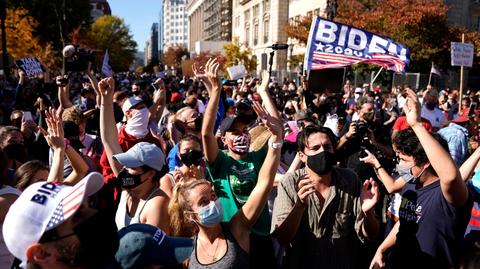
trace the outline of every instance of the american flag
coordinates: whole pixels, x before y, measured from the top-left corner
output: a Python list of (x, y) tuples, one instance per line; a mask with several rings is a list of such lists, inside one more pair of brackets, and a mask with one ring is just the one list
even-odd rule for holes
[(390, 39), (358, 28), (332, 21), (319, 17), (315, 17), (311, 25), (304, 65), (307, 70), (314, 70), (335, 68), (339, 68), (356, 64), (361, 62), (378, 65), (388, 70), (392, 70), (396, 72), (404, 72), (410, 61), (410, 53), (407, 47)]
[(82, 181), (74, 187), (70, 188), (65, 186), (64, 188), (68, 188), (67, 194), (60, 202), (56, 208), (47, 225), (47, 230), (53, 229), (64, 221), (72, 216), (80, 206), (82, 204), (85, 192), (85, 187), (86, 181)]
[(366, 63), (375, 64), (383, 67), (388, 70), (392, 70), (396, 72), (402, 72), (405, 68), (405, 64), (402, 60), (395, 56), (388, 54), (372, 54), (370, 58), (364, 58), (340, 54), (319, 52), (315, 51), (312, 58), (311, 70), (316, 70), (334, 68), (338, 68), (355, 64), (362, 62)]

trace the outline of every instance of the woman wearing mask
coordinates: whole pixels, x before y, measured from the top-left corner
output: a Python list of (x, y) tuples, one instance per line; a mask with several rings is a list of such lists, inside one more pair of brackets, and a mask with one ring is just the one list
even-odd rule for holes
[(222, 222), (222, 207), (212, 187), (211, 183), (205, 180), (195, 180), (178, 184), (175, 188), (170, 209), (172, 216), (172, 225), (176, 234), (187, 233), (196, 229), (194, 248), (190, 260), (189, 268), (249, 268), (250, 234), (265, 204), (273, 184), (275, 173), (280, 161), (281, 150), (271, 145), (281, 141), (283, 137), (283, 127), (282, 122), (267, 115), (266, 126), (273, 133), (267, 155), (259, 173), (258, 182), (245, 203), (228, 222)]
[(186, 135), (178, 142), (178, 151), (177, 155), (183, 165), (175, 168), (175, 170), (168, 173), (160, 179), (160, 188), (170, 197), (171, 197), (175, 185), (180, 181), (187, 181), (202, 178), (206, 178), (205, 167), (205, 163), (203, 159), (203, 154), (200, 141), (198, 137), (194, 135)]
[(157, 227), (169, 234), (169, 229), (168, 204), (169, 200), (165, 193), (159, 187), (160, 172), (166, 159), (163, 153), (156, 145), (146, 142), (140, 142), (136, 144), (127, 151), (123, 151), (117, 139), (118, 135), (115, 126), (113, 107), (113, 102), (114, 82), (113, 78), (109, 77), (104, 79), (99, 82), (99, 86), (101, 94), (100, 129), (102, 140), (109, 163), (122, 188), (121, 196), (115, 219), (117, 224), (117, 228), (120, 229), (130, 224), (136, 223), (149, 224)]

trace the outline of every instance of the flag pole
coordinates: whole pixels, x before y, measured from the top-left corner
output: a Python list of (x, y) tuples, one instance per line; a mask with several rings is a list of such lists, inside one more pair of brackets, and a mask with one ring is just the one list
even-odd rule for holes
[(376, 75), (375, 75), (371, 83), (370, 84), (370, 90), (373, 90), (373, 84), (376, 80), (379, 75), (384, 68), (382, 66)]
[(433, 61), (432, 64), (432, 68), (431, 68), (428, 82), (427, 86), (431, 85), (432, 71), (433, 65)]
[[(464, 67), (465, 66), (461, 65), (460, 72), (460, 85), (459, 102), (460, 104), (463, 97), (463, 87), (464, 81), (463, 83), (464, 75)], [(463, 32), (462, 34), (462, 43), (466, 42), (465, 41), (465, 36)]]

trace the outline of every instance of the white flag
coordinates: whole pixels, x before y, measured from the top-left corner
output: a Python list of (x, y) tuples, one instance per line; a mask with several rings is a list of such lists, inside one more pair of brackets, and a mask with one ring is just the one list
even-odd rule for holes
[(112, 77), (113, 75), (113, 71), (110, 65), (109, 66), (109, 61), (108, 48), (105, 52), (105, 53), (102, 66), (102, 73), (107, 77)]
[(431, 73), (437, 75), (441, 77), (441, 73), (437, 67), (435, 66), (433, 62), (432, 61)]

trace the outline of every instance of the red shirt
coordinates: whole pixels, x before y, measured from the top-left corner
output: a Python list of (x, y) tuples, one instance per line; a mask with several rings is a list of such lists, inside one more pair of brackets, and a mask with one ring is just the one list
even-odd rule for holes
[[(410, 127), (406, 120), (406, 116), (400, 116), (402, 117), (398, 117), (394, 124), (392, 128), (394, 132), (395, 131), (401, 131), (409, 128)], [(427, 130), (431, 133), (432, 131), (432, 126), (429, 120), (426, 119), (422, 117), (421, 119), (422, 123)]]
[[(125, 152), (136, 144), (140, 142), (147, 142), (155, 144), (161, 149), (160, 141), (152, 135), (150, 131), (148, 133), (145, 137), (139, 139), (132, 135), (128, 134), (125, 130), (125, 126), (121, 126), (118, 136), (118, 141), (123, 151)], [(108, 159), (106, 155), (105, 151), (103, 151), (100, 161), (102, 168), (102, 173), (104, 177), (104, 182), (106, 183), (114, 179), (115, 177), (111, 168), (108, 162)]]

